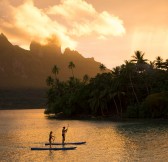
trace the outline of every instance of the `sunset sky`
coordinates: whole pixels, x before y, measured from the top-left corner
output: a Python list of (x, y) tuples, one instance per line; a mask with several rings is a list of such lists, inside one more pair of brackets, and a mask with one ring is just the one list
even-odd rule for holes
[(29, 50), (30, 41), (35, 40), (45, 44), (49, 37), (50, 38), (54, 36), (58, 37), (62, 45), (62, 51), (67, 47), (69, 47), (76, 50), (85, 57), (94, 57), (96, 61), (98, 61), (104, 64), (111, 69), (116, 66), (122, 64), (125, 60), (129, 60), (136, 50), (139, 50), (145, 52), (145, 58), (153, 61), (157, 56), (161, 56), (164, 60), (168, 58), (168, 0), (142, 0), (138, 1), (134, 0), (0, 0), (0, 32), (5, 34), (11, 42)]

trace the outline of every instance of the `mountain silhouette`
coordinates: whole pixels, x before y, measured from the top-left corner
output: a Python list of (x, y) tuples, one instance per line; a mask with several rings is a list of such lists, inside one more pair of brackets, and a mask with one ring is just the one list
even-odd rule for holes
[(16, 45), (11, 44), (5, 35), (1, 33), (0, 38), (0, 88), (42, 88), (46, 87), (46, 78), (50, 75), (52, 75), (51, 71), (53, 66), (56, 65), (58, 66), (60, 70), (58, 76), (60, 80), (66, 80), (71, 76), (71, 72), (69, 68), (68, 70), (68, 65), (71, 60), (75, 65), (74, 74), (76, 78), (82, 79), (85, 74), (89, 75), (91, 77), (95, 76), (99, 71), (100, 73), (99, 67), (100, 63), (95, 61), (94, 58), (85, 58), (79, 53), (77, 51), (71, 50), (68, 47), (62, 54), (61, 49), (61, 45), (56, 45), (55, 43), (49, 42), (45, 45), (41, 45), (40, 43), (33, 41), (30, 45), (30, 50), (26, 50)]
[(45, 106), (46, 100), (46, 79), (49, 75), (53, 75), (51, 71), (54, 65), (58, 66), (60, 70), (58, 75), (59, 79), (65, 81), (72, 76), (71, 70), (67, 67), (71, 61), (75, 64), (74, 76), (80, 79), (82, 79), (85, 74), (89, 75), (89, 77), (93, 77), (100, 71), (99, 69), (100, 63), (95, 61), (94, 58), (85, 58), (80, 54), (77, 51), (71, 50), (68, 47), (62, 54), (61, 50), (61, 46), (57, 40), (48, 40), (48, 44), (42, 45), (36, 41), (30, 42), (30, 50), (26, 50), (22, 48), (17, 45), (13, 45), (4, 34), (0, 34), (0, 109), (6, 109), (41, 108)]

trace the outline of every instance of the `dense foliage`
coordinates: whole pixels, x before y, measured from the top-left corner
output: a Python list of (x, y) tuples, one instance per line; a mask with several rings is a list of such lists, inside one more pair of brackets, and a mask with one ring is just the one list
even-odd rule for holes
[(45, 113), (49, 114), (52, 113), (56, 114), (61, 112), (65, 115), (69, 116), (80, 115), (110, 116), (121, 117), (154, 117), (168, 117), (168, 58), (165, 62), (159, 55), (153, 62), (144, 59), (144, 53), (136, 50), (132, 60), (126, 61), (120, 66), (118, 66), (112, 69), (111, 72), (106, 72), (106, 68), (102, 63), (99, 67), (101, 71), (93, 78), (89, 78), (89, 76), (85, 75), (82, 80), (77, 79), (74, 74), (75, 64), (71, 61), (68, 66), (72, 73), (72, 76), (66, 82), (60, 81), (58, 77), (59, 69), (57, 66), (54, 66), (52, 70), (54, 76), (49, 76), (47, 79), (47, 84), (49, 87), (47, 94), (48, 101), (47, 106)]

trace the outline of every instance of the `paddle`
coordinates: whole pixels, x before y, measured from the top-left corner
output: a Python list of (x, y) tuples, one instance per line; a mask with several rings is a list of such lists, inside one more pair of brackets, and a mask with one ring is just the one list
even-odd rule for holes
[(68, 123), (67, 129), (68, 131), (69, 125)]

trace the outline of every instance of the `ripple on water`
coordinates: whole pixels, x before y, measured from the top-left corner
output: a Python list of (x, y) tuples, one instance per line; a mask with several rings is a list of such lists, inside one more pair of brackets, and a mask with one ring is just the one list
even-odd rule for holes
[[(76, 162), (86, 162), (88, 161), (97, 162), (126, 161), (130, 162), (133, 161), (167, 161), (168, 149), (168, 125), (167, 121), (154, 123), (152, 121), (126, 122), (124, 123), (120, 122), (96, 121), (61, 120), (48, 120), (44, 115), (42, 110), (12, 110), (8, 111), (0, 111), (0, 162), (13, 161), (23, 161), (47, 162), (51, 161)], [(77, 149), (72, 151), (31, 151), (30, 147), (47, 147), (43, 144), (48, 141), (48, 134), (51, 129), (56, 137), (56, 141), (61, 142), (61, 127), (70, 125), (67, 135), (67, 141), (87, 141), (86, 145), (77, 146)]]

